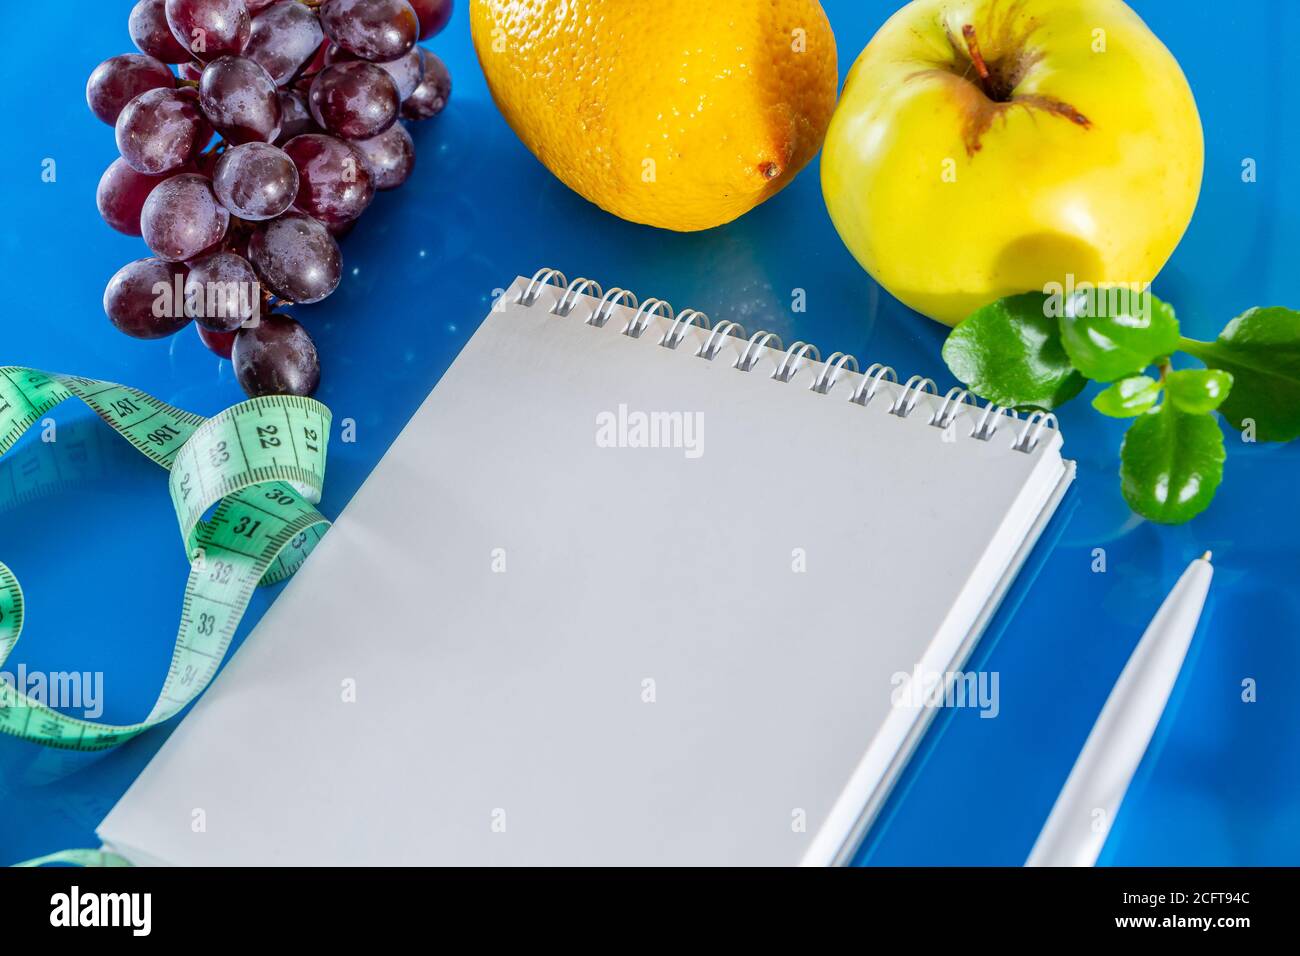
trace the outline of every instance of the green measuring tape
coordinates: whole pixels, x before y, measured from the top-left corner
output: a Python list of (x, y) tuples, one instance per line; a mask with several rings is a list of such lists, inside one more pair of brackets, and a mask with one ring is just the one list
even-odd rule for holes
[[(190, 564), (171, 664), (156, 702), (142, 722), (117, 726), (68, 716), (26, 696), (11, 684), (0, 680), (0, 731), (52, 747), (86, 751), (109, 749), (174, 716), (201, 693), (218, 669), (255, 587), (291, 577), (323, 535), (330, 524), (313, 506), (320, 498), (331, 418), (328, 408), (313, 400), (294, 396), (267, 396), (238, 404), (209, 419), (177, 409), (135, 389), (96, 380), (17, 367), (0, 367), (0, 457), (51, 408), (72, 396), (81, 399), (130, 444), (169, 473), (169, 489)], [(23, 624), (24, 604), (21, 588), (10, 569), (0, 562), (0, 669), (16, 645)]]
[(113, 868), (134, 866), (129, 861), (119, 855), (107, 850), (79, 849), (71, 849), (57, 852), (13, 865), (22, 868), (33, 868), (53, 864), (60, 864), (90, 868)]

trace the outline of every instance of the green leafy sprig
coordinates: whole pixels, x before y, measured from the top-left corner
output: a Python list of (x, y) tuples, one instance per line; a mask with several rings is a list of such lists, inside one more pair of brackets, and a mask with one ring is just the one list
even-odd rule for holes
[[(1064, 297), (1034, 292), (1007, 297), (979, 309), (953, 329), (942, 349), (950, 371), (973, 393), (1000, 406), (1053, 410), (1077, 395), (1089, 380), (1110, 384), (1091, 403), (1102, 415), (1133, 419), (1120, 450), (1121, 491), (1129, 505), (1141, 515), (1160, 523), (1179, 524), (1208, 508), (1222, 480), (1225, 457), (1224, 436), (1215, 418), (1216, 411), (1249, 441), (1290, 441), (1300, 436), (1300, 313), (1281, 307), (1253, 308), (1230, 322), (1213, 343), (1182, 338), (1174, 309), (1145, 291), (1107, 298), (1105, 288)], [(1175, 370), (1171, 360), (1181, 350), (1207, 367)]]

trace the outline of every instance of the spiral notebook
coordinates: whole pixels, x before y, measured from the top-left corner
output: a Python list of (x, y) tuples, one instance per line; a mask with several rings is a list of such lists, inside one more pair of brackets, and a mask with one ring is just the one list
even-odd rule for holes
[(849, 858), (934, 712), (917, 679), (957, 672), (1074, 475), (1052, 418), (984, 407), (958, 391), (939, 396), (932, 381), (857, 362), (732, 324), (549, 271), (514, 281), (299, 573), (98, 830), (107, 845), (140, 864), (836, 864)]

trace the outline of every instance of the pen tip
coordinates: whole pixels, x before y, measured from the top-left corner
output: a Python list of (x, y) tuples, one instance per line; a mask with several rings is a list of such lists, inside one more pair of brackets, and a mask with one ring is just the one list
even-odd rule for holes
[(1207, 550), (1201, 557), (1200, 559), (1209, 562), (1212, 556), (1212, 552)]

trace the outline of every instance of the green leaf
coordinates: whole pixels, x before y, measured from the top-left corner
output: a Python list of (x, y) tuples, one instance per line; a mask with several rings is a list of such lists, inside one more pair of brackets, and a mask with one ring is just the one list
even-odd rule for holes
[(1119, 380), (1100, 393), (1093, 399), (1092, 404), (1096, 410), (1109, 417), (1120, 418), (1137, 416), (1151, 408), (1158, 399), (1162, 388), (1161, 383), (1148, 376), (1140, 375)]
[(1207, 369), (1175, 371), (1166, 376), (1165, 386), (1170, 401), (1181, 411), (1192, 414), (1201, 414), (1213, 411), (1221, 405), (1229, 395), (1233, 384), (1233, 375), (1224, 371)]
[(1172, 307), (1147, 292), (1139, 294), (1120, 288), (1078, 292), (1064, 302), (1064, 313), (1060, 320), (1062, 345), (1071, 362), (1082, 374), (1096, 381), (1110, 382), (1143, 370), (1156, 360), (1173, 352), (1179, 345), (1179, 326)]
[(941, 352), (950, 370), (968, 389), (985, 399), (1003, 406), (1054, 409), (1079, 393), (1086, 381), (1071, 365), (1061, 345), (1058, 319), (1045, 313), (1046, 295), (1035, 292), (1004, 298), (974, 312), (950, 333)]
[(1184, 523), (1208, 507), (1222, 478), (1225, 455), (1223, 435), (1214, 417), (1208, 414), (1193, 415), (1178, 411), (1169, 401), (1137, 418), (1130, 427), (1122, 444), (1120, 473), (1123, 496), (1133, 510), (1153, 521), (1168, 524)]
[(1210, 367), (1230, 372), (1233, 377), (1232, 391), (1220, 408), (1220, 412), (1237, 429), (1247, 428), (1247, 421), (1254, 421), (1254, 437), (1263, 441), (1289, 441), (1300, 437), (1300, 313), (1281, 307), (1253, 308), (1231, 321), (1212, 344), (1183, 339), (1180, 346)]

